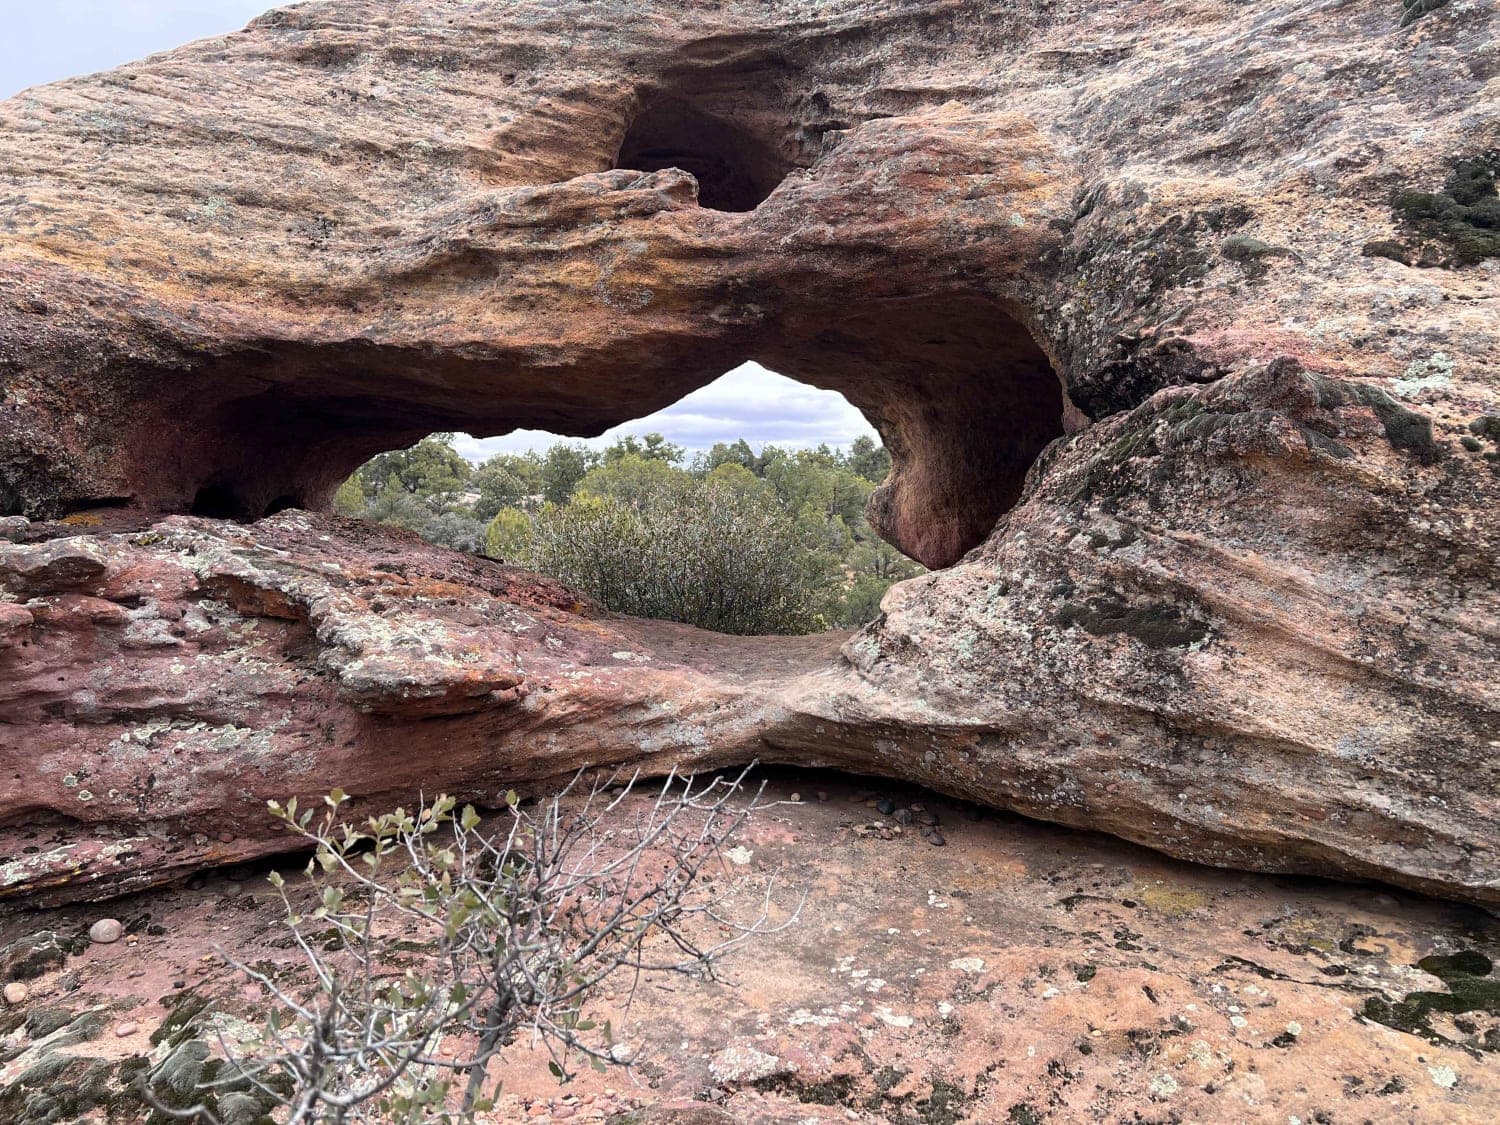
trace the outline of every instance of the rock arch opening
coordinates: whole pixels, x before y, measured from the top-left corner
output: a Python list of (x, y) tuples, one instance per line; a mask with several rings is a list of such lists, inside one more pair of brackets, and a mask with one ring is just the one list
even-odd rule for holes
[(138, 506), (234, 519), (258, 519), (286, 506), (325, 507), (342, 481), (376, 453), (406, 447), (432, 432), (461, 430), (484, 438), (526, 428), (586, 439), (669, 406), (750, 358), (805, 385), (839, 392), (869, 420), (893, 458), (890, 476), (872, 495), (867, 516), (879, 536), (928, 568), (946, 568), (982, 542), (1022, 493), (1028, 471), (1047, 444), (1062, 435), (1066, 399), (1058, 372), (1019, 311), (978, 292), (941, 289), (921, 296), (853, 301), (823, 294), (766, 293), (755, 324), (725, 326), (706, 317), (679, 334), (632, 337), (558, 368), (542, 351), (498, 345), (463, 350), (286, 346), (214, 357), (185, 378), (176, 372), (152, 410), (176, 418), (178, 439), (168, 444), (144, 430), (132, 441), (126, 469)]
[(614, 166), (648, 173), (674, 167), (692, 174), (699, 183), (699, 205), (709, 209), (730, 212), (753, 212), (776, 188), (796, 166), (780, 149), (728, 118), (701, 110), (688, 98), (666, 95), (650, 98), (628, 127)]

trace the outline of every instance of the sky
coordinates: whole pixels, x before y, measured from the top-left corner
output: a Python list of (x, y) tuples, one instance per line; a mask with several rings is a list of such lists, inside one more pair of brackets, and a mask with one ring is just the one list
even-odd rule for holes
[[(102, 70), (194, 40), (235, 31), (275, 4), (260, 0), (0, 0), (0, 99), (32, 86)], [(619, 434), (657, 432), (693, 452), (742, 437), (758, 449), (767, 442), (789, 447), (847, 444), (862, 434), (875, 434), (862, 415), (838, 394), (809, 387), (748, 362), (661, 412), (623, 426), (586, 444), (603, 446)], [(465, 456), (478, 460), (497, 452), (545, 448), (559, 438), (534, 431), (520, 431), (504, 437), (480, 440), (462, 434), (456, 445)]]

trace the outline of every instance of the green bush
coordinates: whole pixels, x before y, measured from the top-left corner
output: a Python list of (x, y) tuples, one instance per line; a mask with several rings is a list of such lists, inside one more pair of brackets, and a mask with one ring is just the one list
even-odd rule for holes
[(866, 437), (844, 452), (820, 448), (794, 451), (767, 445), (758, 454), (743, 440), (699, 454), (683, 468), (684, 451), (657, 434), (623, 437), (599, 453), (577, 443), (557, 443), (544, 453), (500, 454), (472, 469), (454, 450), (451, 435), (440, 434), (370, 461), (340, 488), (334, 501), (337, 511), (408, 529), (437, 543), (550, 573), (619, 613), (670, 619), (730, 633), (789, 633), (858, 627), (876, 616), (881, 598), (892, 583), (922, 573), (922, 568), (877, 538), (862, 514), (870, 493), (890, 469), (890, 454)]
[(579, 495), (568, 505), (548, 505), (534, 519), (526, 564), (552, 575), (617, 612), (681, 622), (724, 633), (744, 634), (805, 633), (825, 627), (827, 593), (837, 585), (834, 560), (816, 547), (774, 501), (716, 483), (684, 476), (683, 484), (635, 502), (590, 493)]

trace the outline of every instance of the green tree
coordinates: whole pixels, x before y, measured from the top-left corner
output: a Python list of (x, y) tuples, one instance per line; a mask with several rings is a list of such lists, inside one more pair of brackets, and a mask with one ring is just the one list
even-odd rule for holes
[(757, 497), (764, 497), (770, 494), (769, 487), (749, 469), (737, 462), (729, 461), (720, 464), (704, 476), (705, 481), (736, 492)]
[(493, 518), (486, 527), (485, 552), (489, 557), (509, 562), (515, 562), (527, 558), (531, 537), (532, 519), (524, 512), (515, 508), (503, 508)]
[(891, 467), (891, 457), (888, 451), (867, 435), (863, 435), (855, 439), (844, 459), (844, 466), (858, 476), (875, 484), (882, 483), (889, 474)]
[(707, 475), (722, 465), (729, 464), (739, 465), (756, 476), (762, 475), (764, 465), (762, 458), (756, 455), (748, 443), (742, 438), (731, 444), (717, 443), (706, 454), (700, 453), (695, 460), (694, 471), (702, 475)]
[(452, 447), (453, 434), (434, 434), (406, 449), (380, 454), (364, 465), (358, 474), (367, 498), (374, 499), (393, 487), (419, 500), (434, 513), (442, 512), (458, 501), (473, 474), (473, 467)]
[(528, 563), (593, 597), (607, 608), (632, 615), (678, 621), (721, 632), (740, 634), (801, 633), (824, 627), (827, 594), (838, 580), (827, 568), (827, 556), (805, 542), (795, 522), (770, 498), (753, 496), (715, 483), (693, 482), (681, 492), (636, 505), (613, 497), (582, 494), (567, 506), (549, 505), (535, 519)]
[(637, 454), (626, 454), (606, 459), (604, 463), (592, 469), (578, 482), (573, 491), (574, 497), (589, 496), (612, 498), (639, 507), (654, 500), (663, 500), (691, 486), (695, 479), (686, 472), (661, 459), (649, 459)]
[(366, 498), (360, 475), (356, 473), (345, 480), (336, 491), (333, 501), (333, 508), (340, 514), (356, 518), (363, 517), (366, 513)]
[(580, 443), (557, 443), (550, 447), (543, 457), (539, 472), (542, 496), (546, 502), (554, 504), (565, 504), (578, 482), (594, 467), (599, 463), (599, 455)]
[(838, 517), (851, 527), (861, 519), (865, 504), (873, 487), (871, 483), (843, 467), (832, 454), (824, 450), (807, 450), (790, 453), (778, 450), (775, 456), (767, 458), (764, 477), (790, 511), (801, 513), (808, 509), (826, 518)]
[(524, 507), (531, 503), (531, 498), (542, 493), (542, 459), (535, 454), (519, 455), (502, 453), (489, 458), (475, 470), (470, 487), (479, 494), (472, 513), (477, 520), (490, 521), (502, 509), (508, 507)]
[(640, 437), (633, 435), (623, 435), (604, 451), (603, 459), (606, 464), (628, 457), (633, 457), (675, 465), (680, 464), (686, 454), (682, 447), (669, 442), (659, 433), (652, 432)]

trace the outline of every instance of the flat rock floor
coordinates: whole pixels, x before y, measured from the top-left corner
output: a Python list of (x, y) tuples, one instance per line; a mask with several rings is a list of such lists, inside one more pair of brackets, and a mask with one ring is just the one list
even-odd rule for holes
[[(647, 978), (623, 1012), (624, 991), (600, 995), (590, 1014), (611, 1018), (633, 1068), (583, 1073), (563, 1087), (548, 1073), (545, 1054), (518, 1044), (505, 1057), (505, 1096), (493, 1119), (685, 1123), (984, 1122), (1487, 1122), (1500, 1112), (1500, 974), (1482, 971), (1500, 956), (1500, 920), (1480, 911), (1376, 887), (1225, 872), (1185, 865), (1112, 840), (964, 807), (928, 792), (881, 782), (789, 771), (770, 774), (765, 807), (732, 840), (730, 871), (752, 894), (774, 874), (784, 904), (807, 892), (800, 920), (733, 953), (718, 980)], [(221, 947), (244, 961), (294, 964), (265, 868), (206, 873), (188, 885), (101, 905), (32, 912), (11, 904), (0, 917), (0, 948), (42, 930), (55, 932), (65, 949), (0, 1017), (0, 1121), (47, 1121), (45, 1099), (79, 1119), (142, 1120), (113, 1090), (143, 1055), (160, 1064), (186, 1020), (216, 1012), (259, 1023), (251, 993), (214, 954)], [(874, 807), (879, 800), (938, 816), (941, 847)], [(76, 937), (106, 914), (125, 923), (123, 941), (92, 945)], [(39, 1094), (49, 1073), (79, 1104)], [(92, 1109), (72, 1093), (91, 1081), (101, 1090)]]

